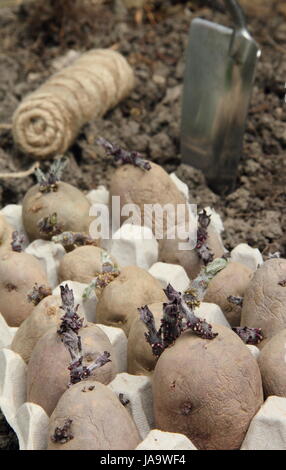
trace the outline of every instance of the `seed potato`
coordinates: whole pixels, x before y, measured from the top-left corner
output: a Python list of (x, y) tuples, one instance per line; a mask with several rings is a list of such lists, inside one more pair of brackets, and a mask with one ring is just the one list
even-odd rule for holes
[(23, 223), (30, 240), (41, 239), (50, 239), (50, 236), (41, 232), (38, 226), (38, 222), (43, 218), (50, 216), (54, 213), (57, 213), (57, 219), (62, 228), (62, 231), (89, 232), (89, 226), (92, 220), (89, 216), (90, 204), (88, 200), (80, 190), (69, 184), (62, 182), (57, 182), (57, 191), (53, 191), (44, 193), (39, 190), (38, 184), (29, 189), (23, 200)]
[(12, 327), (17, 327), (29, 316), (35, 306), (28, 301), (27, 295), (33, 288), (35, 284), (49, 286), (46, 274), (40, 262), (32, 255), (22, 252), (8, 251), (0, 252), (0, 310), (8, 325)]
[(60, 307), (62, 303), (60, 296), (51, 295), (44, 298), (38, 305), (34, 307), (31, 313), (23, 322), (20, 326), (15, 335), (11, 347), (11, 349), (17, 353), (28, 363), (33, 350), (38, 340), (51, 328), (59, 325), (64, 312)]
[(245, 326), (257, 328), (261, 328), (263, 333), (264, 339), (259, 345), (259, 349), (263, 347), (269, 339), (286, 327), (286, 286), (283, 286), (283, 283), (286, 279), (286, 260), (277, 258), (268, 260), (256, 271), (248, 287), (245, 292), (243, 305), (241, 315), (241, 326)]
[[(50, 419), (49, 428), (49, 433), (48, 450), (131, 450), (136, 448), (140, 441), (138, 431), (132, 419), (127, 410), (120, 402), (117, 396), (106, 386), (96, 381), (85, 380), (74, 385), (64, 392), (58, 403)], [(66, 442), (54, 442), (52, 438), (56, 428), (62, 428), (65, 424), (67, 420), (71, 420), (70, 431), (71, 439)]]
[(286, 397), (286, 329), (283, 329), (269, 340), (260, 353), (258, 360), (259, 367), (261, 372), (265, 399), (272, 395), (277, 396)]
[[(70, 354), (57, 333), (57, 328), (50, 328), (38, 341), (32, 352), (28, 366), (27, 377), (27, 400), (41, 406), (46, 412), (50, 416), (67, 387), (70, 381), (70, 374), (68, 368), (71, 362)], [(89, 379), (107, 384), (114, 378), (117, 371), (116, 360), (111, 343), (105, 333), (96, 325), (89, 324), (88, 326), (81, 329), (78, 334), (81, 338), (83, 354), (83, 364), (87, 366), (95, 360), (101, 354), (107, 350), (111, 355), (111, 361), (99, 368), (94, 370)]]
[(229, 262), (226, 267), (217, 274), (211, 281), (205, 294), (204, 301), (219, 305), (225, 315), (231, 326), (235, 327), (240, 325), (242, 307), (231, 303), (226, 299), (230, 296), (244, 297), (245, 292), (254, 274), (252, 270), (243, 264), (236, 262)]
[[(194, 279), (199, 273), (201, 268), (203, 267), (203, 263), (198, 254), (196, 249), (188, 250), (180, 250), (177, 239), (166, 239), (160, 240), (159, 247), (159, 261), (167, 263), (176, 264), (180, 265), (184, 268), (188, 275), (190, 279)], [(207, 243), (209, 248), (214, 255), (214, 258), (220, 258), (224, 253), (224, 248), (222, 243), (216, 231), (212, 227), (208, 227), (208, 238)], [(185, 241), (180, 241), (181, 244)]]
[[(106, 251), (98, 247), (92, 246), (82, 246), (64, 255), (64, 256), (61, 260), (59, 267), (59, 276), (60, 282), (67, 280), (75, 281), (83, 283), (90, 283), (95, 278), (97, 274), (102, 272), (102, 254)], [(116, 260), (111, 256), (112, 261), (116, 264)]]
[(108, 286), (104, 288), (98, 300), (96, 311), (96, 322), (104, 324), (108, 326), (113, 326), (122, 328), (128, 337), (131, 325), (134, 319), (138, 318), (139, 313), (137, 309), (144, 305), (167, 300), (159, 281), (146, 271), (136, 266), (129, 266), (122, 269), (120, 275), (111, 282)]
[(213, 325), (214, 330), (219, 335), (211, 340), (203, 339), (187, 331), (173, 345), (164, 351), (157, 362), (153, 376), (153, 392), (155, 419), (156, 428), (164, 431), (181, 433), (187, 436), (199, 450), (226, 450), (239, 449), (247, 431), (251, 420), (263, 403), (263, 396), (261, 378), (257, 362), (248, 349), (233, 331), (220, 325)]

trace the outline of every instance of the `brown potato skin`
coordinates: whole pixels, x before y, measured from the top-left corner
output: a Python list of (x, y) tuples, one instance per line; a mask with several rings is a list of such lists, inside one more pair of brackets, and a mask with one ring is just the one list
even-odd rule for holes
[[(151, 375), (155, 367), (157, 360), (156, 356), (152, 352), (152, 348), (145, 338), (145, 334), (147, 331), (146, 325), (142, 321), (139, 315), (132, 322), (128, 338), (127, 358), (128, 364), (128, 368), (127, 370), (129, 374), (138, 375)], [(156, 329), (160, 329), (162, 314), (163, 316), (163, 302), (147, 305), (153, 314), (155, 322)]]
[(34, 307), (31, 313), (23, 322), (20, 326), (15, 335), (11, 345), (11, 349), (22, 357), (27, 364), (29, 362), (32, 352), (38, 340), (51, 328), (59, 325), (64, 312), (60, 307), (62, 303), (60, 296), (56, 296), (50, 295), (43, 299), (38, 305)]
[(240, 448), (251, 420), (263, 403), (263, 395), (261, 378), (257, 362), (240, 339), (231, 329), (218, 325), (213, 325), (214, 331), (219, 334), (215, 339), (211, 340), (202, 339), (190, 332), (185, 332), (176, 342), (173, 346), (165, 350), (158, 360), (153, 376), (153, 392), (155, 419), (155, 425), (160, 430), (185, 434), (199, 450), (231, 450)]
[(272, 395), (277, 396), (286, 397), (286, 329), (283, 330), (270, 339), (263, 348), (258, 358), (258, 363), (262, 377), (263, 388), (265, 399)]
[[(40, 405), (45, 411), (50, 416), (57, 404), (59, 399), (66, 390), (70, 380), (70, 374), (68, 368), (71, 362), (70, 354), (57, 333), (57, 328), (50, 328), (48, 332), (39, 339), (33, 351), (28, 365), (27, 378), (27, 400)], [(117, 370), (115, 357), (112, 346), (108, 338), (100, 328), (90, 323), (89, 326), (81, 329), (79, 333), (80, 338), (81, 336), (84, 359), (83, 363), (88, 366), (91, 363), (101, 354), (105, 351), (111, 352), (111, 361), (94, 371), (89, 380), (94, 380), (107, 384), (114, 379)]]
[[(49, 428), (49, 433), (48, 450), (130, 450), (135, 449), (141, 440), (134, 422), (126, 409), (120, 402), (117, 396), (106, 386), (94, 381), (86, 380), (74, 385), (65, 392), (60, 399), (50, 419)], [(64, 425), (66, 419), (72, 419), (70, 431), (74, 438), (63, 444), (53, 442), (51, 438), (54, 434), (56, 428)], [(94, 387), (93, 390), (88, 390), (89, 387)]]
[(63, 182), (59, 182), (57, 191), (46, 193), (39, 192), (39, 185), (36, 185), (29, 189), (23, 200), (23, 223), (30, 240), (41, 239), (49, 240), (51, 237), (45, 234), (41, 233), (37, 225), (40, 219), (56, 213), (58, 217), (58, 223), (62, 225), (62, 231), (89, 232), (89, 225), (92, 220), (89, 216), (90, 204), (82, 192), (73, 186)]
[(240, 325), (242, 307), (232, 304), (227, 300), (228, 296), (235, 296), (244, 297), (244, 294), (253, 276), (254, 272), (246, 266), (237, 262), (229, 262), (226, 267), (217, 274), (211, 281), (209, 285), (204, 298), (204, 302), (214, 303), (220, 306), (227, 319), (232, 327), (236, 327)]
[(4, 251), (0, 253), (0, 310), (8, 325), (12, 327), (17, 327), (27, 318), (35, 306), (28, 301), (27, 295), (33, 288), (35, 284), (49, 286), (48, 280), (45, 272), (39, 261), (32, 255), (22, 252), (20, 253), (12, 251)]
[(5, 217), (4, 216), (0, 214), (0, 252), (1, 254), (2, 250), (7, 250), (11, 251), (12, 249), (11, 245), (12, 239), (12, 234), (14, 230), (11, 225), (7, 222)]
[[(83, 246), (75, 249), (71, 252), (68, 253), (61, 259), (58, 271), (60, 282), (67, 280), (75, 281), (83, 283), (90, 283), (95, 278), (97, 274), (102, 272), (102, 259), (101, 254), (106, 251), (102, 249), (94, 246)], [(115, 264), (116, 262), (115, 258), (111, 257), (111, 258)]]
[[(131, 203), (136, 204), (140, 207), (142, 215), (144, 211), (144, 204), (157, 204), (164, 205), (169, 203), (176, 204), (186, 204), (186, 200), (168, 174), (162, 167), (150, 161), (151, 170), (146, 171), (132, 165), (127, 164), (120, 167), (115, 170), (112, 176), (110, 184), (110, 201), (113, 196), (120, 196), (120, 206)], [(121, 223), (127, 218), (122, 216)]]
[[(184, 268), (190, 279), (195, 279), (199, 273), (204, 264), (199, 257), (197, 252), (195, 249), (191, 250), (178, 250), (178, 239), (165, 239), (159, 241), (159, 261), (167, 263), (176, 264), (180, 265)], [(222, 243), (216, 231), (212, 227), (208, 227), (208, 245), (215, 258), (221, 257), (224, 253), (224, 248)]]
[(156, 302), (167, 301), (165, 294), (159, 281), (157, 280), (146, 271), (136, 266), (130, 266), (122, 268), (120, 275), (107, 286), (103, 290), (99, 298), (96, 309), (96, 323), (100, 323), (109, 326), (119, 327), (123, 329), (127, 337), (133, 320), (139, 316), (138, 308), (142, 306)]
[(257, 346), (262, 349), (269, 339), (286, 327), (286, 288), (279, 285), (280, 282), (286, 279), (286, 259), (280, 259), (271, 259), (266, 261), (255, 273), (252, 280), (245, 292), (243, 305), (241, 315), (241, 326), (245, 326), (257, 328), (261, 328), (265, 339)]

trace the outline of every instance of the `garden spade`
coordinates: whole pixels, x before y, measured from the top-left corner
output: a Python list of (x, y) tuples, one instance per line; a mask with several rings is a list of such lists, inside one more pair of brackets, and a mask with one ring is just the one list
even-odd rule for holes
[(233, 29), (198, 18), (194, 19), (191, 24), (184, 81), (181, 132), (181, 150), (183, 162), (202, 170), (211, 188), (218, 193), (224, 193), (231, 192), (234, 188), (238, 165), (242, 152), (243, 138), (250, 99), (253, 86), (256, 62), (261, 53), (258, 45), (248, 32), (243, 12), (235, 0), (225, 0), (226, 6), (233, 18), (235, 25)]

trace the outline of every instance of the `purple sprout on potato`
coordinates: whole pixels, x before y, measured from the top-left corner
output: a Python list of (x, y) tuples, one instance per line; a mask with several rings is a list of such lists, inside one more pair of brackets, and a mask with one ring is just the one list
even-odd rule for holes
[(91, 365), (87, 366), (83, 365), (83, 353), (81, 339), (77, 332), (83, 327), (83, 319), (80, 318), (77, 312), (79, 305), (75, 306), (73, 291), (66, 285), (64, 286), (60, 286), (61, 290), (62, 306), (60, 307), (64, 310), (65, 314), (62, 318), (61, 326), (58, 330), (61, 340), (69, 352), (71, 358), (71, 362), (68, 368), (70, 372), (70, 381), (69, 386), (70, 386), (88, 378), (93, 372), (96, 369), (103, 366), (110, 361), (110, 353), (106, 351), (99, 355)]
[(53, 192), (57, 191), (58, 187), (58, 183), (61, 179), (62, 174), (64, 169), (67, 164), (67, 160), (68, 159), (61, 157), (57, 159), (56, 158), (46, 174), (39, 168), (36, 169), (35, 172), (40, 191), (44, 193)]
[(25, 238), (24, 234), (17, 231), (14, 231), (12, 234), (12, 239), (11, 246), (13, 251), (20, 253), (23, 251), (23, 243), (25, 242)]
[(139, 152), (135, 151), (129, 151), (122, 148), (108, 141), (102, 137), (97, 139), (97, 144), (102, 146), (105, 150), (108, 155), (113, 156), (114, 161), (117, 165), (130, 164), (138, 167), (146, 171), (150, 171), (151, 167), (150, 163), (142, 158), (142, 156)]
[(147, 342), (151, 345), (153, 354), (158, 357), (161, 355), (164, 350), (174, 343), (177, 338), (185, 331), (188, 329), (192, 330), (195, 334), (205, 339), (213, 339), (218, 335), (212, 331), (212, 326), (204, 320), (202, 320), (195, 315), (193, 310), (189, 306), (184, 299), (184, 295), (177, 291), (169, 284), (164, 291), (170, 302), (163, 304), (163, 315), (161, 319), (161, 325), (158, 331), (156, 328), (154, 317), (147, 305), (138, 309), (140, 313), (141, 319), (146, 326), (148, 331), (145, 335)]
[(32, 303), (36, 306), (37, 305), (46, 297), (52, 295), (52, 290), (51, 288), (44, 285), (38, 285), (36, 282), (33, 288), (28, 294), (28, 301)]
[(242, 340), (245, 344), (253, 345), (257, 345), (258, 344), (263, 340), (263, 336), (261, 328), (238, 327), (237, 327), (233, 327), (232, 329)]

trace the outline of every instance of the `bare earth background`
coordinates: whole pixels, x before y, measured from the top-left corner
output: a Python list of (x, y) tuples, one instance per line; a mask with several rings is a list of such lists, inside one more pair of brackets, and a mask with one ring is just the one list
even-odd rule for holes
[[(188, 184), (193, 202), (200, 206), (211, 205), (222, 215), (226, 231), (224, 237), (227, 248), (232, 248), (239, 243), (246, 242), (258, 248), (266, 255), (277, 250), (286, 256), (286, 197), (285, 193), (286, 113), (285, 95), (286, 69), (286, 0), (240, 0), (246, 9), (250, 30), (262, 48), (262, 56), (258, 66), (256, 80), (245, 137), (243, 157), (240, 166), (236, 189), (231, 195), (220, 197), (208, 189), (201, 173), (180, 163), (179, 147), (180, 105), (184, 67), (184, 55), (191, 18), (198, 16), (224, 24), (231, 24), (224, 10), (222, 1), (148, 1), (142, 25), (135, 24), (133, 11), (128, 13), (118, 6), (119, 2), (106, 1), (102, 6), (89, 7), (89, 1), (69, 0), (38, 0), (30, 3), (0, 9), (0, 173), (18, 171), (29, 168), (33, 162), (27, 155), (22, 155), (13, 144), (10, 127), (12, 114), (23, 97), (35, 89), (59, 67), (69, 50), (84, 51), (90, 48), (114, 46), (128, 58), (136, 73), (137, 85), (130, 97), (100, 120), (89, 123), (83, 130), (69, 152), (70, 164), (64, 179), (86, 191), (100, 184), (108, 184), (112, 166), (94, 142), (99, 135), (142, 153), (148, 158), (163, 165), (169, 171), (177, 171), (178, 176)], [(18, 180), (0, 178), (0, 207), (10, 203), (20, 203), (27, 189), (34, 183), (34, 176)], [(0, 413), (0, 449), (12, 449), (18, 447), (15, 438)], [(0, 7), (14, 2), (0, 0)]]

